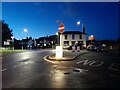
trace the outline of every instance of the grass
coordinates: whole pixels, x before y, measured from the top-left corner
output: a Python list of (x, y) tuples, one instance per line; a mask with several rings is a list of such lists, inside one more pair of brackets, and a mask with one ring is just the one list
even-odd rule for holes
[(27, 51), (25, 50), (18, 50), (20, 49), (14, 50), (2, 49), (0, 49), (0, 53), (1, 53), (4, 55), (12, 53), (21, 52)]

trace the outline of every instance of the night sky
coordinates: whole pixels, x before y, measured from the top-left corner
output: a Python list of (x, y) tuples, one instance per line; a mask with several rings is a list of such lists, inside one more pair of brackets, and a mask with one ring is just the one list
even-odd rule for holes
[[(44, 36), (54, 35), (58, 30), (58, 25), (61, 23), (55, 21), (57, 20), (61, 20), (65, 25), (65, 31), (72, 30), (77, 30), (82, 31), (82, 22), (84, 25), (86, 30), (87, 36), (92, 35), (90, 34), (94, 35), (95, 39), (100, 40), (104, 40), (108, 39), (110, 40), (117, 39), (118, 35), (118, 3), (116, 2), (102, 2), (104, 3), (96, 2), (97, 3), (89, 2), (84, 3), (82, 2), (38, 2), (3, 2), (2, 5), (2, 19), (8, 24), (11, 29), (13, 29), (13, 33), (16, 39), (20, 39), (31, 36), (31, 37), (36, 38), (38, 38)], [(22, 33), (24, 28), (28, 29), (28, 32), (26, 33)], [(80, 25), (77, 25), (77, 21), (81, 21)]]

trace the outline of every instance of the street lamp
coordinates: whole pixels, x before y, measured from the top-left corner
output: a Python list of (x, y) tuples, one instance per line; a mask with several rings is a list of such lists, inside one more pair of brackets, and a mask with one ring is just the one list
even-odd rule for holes
[[(22, 34), (23, 36), (23, 33), (27, 33), (29, 31), (26, 29), (27, 28), (23, 29)], [(22, 39), (22, 51), (23, 49), (23, 37)]]
[(56, 32), (56, 35), (58, 35), (58, 32)]
[(77, 25), (80, 25), (80, 21), (77, 21)]
[(12, 50), (14, 50), (14, 36), (11, 36), (12, 40)]
[(94, 40), (94, 36), (92, 35), (91, 34), (88, 38), (90, 41), (91, 39), (91, 43), (92, 45), (92, 40)]

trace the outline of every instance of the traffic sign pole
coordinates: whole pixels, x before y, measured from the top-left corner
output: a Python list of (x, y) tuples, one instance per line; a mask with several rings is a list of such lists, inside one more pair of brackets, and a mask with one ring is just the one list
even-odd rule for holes
[(61, 23), (58, 28), (58, 32), (60, 33), (60, 45), (61, 47), (63, 45), (62, 41), (63, 39), (62, 34), (64, 31), (65, 26), (63, 25), (65, 24)]

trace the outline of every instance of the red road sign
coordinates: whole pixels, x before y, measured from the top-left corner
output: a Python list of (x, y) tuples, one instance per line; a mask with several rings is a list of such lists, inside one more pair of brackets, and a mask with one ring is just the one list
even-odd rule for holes
[(61, 33), (65, 32), (64, 31), (64, 24), (60, 24), (58, 28), (58, 32)]

